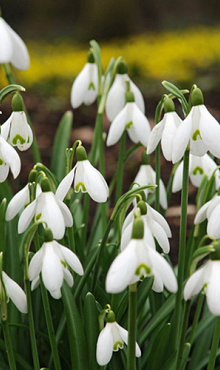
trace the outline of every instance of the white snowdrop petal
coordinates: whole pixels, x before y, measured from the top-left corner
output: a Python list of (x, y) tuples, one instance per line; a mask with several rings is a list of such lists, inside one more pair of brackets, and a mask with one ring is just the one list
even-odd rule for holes
[(187, 281), (184, 290), (184, 298), (186, 301), (191, 298), (195, 295), (199, 293), (202, 288), (204, 284), (204, 277), (206, 266), (204, 266), (195, 272), (194, 272)]
[(84, 167), (84, 182), (86, 189), (88, 193), (94, 201), (99, 202), (106, 202), (107, 199), (109, 195), (109, 191), (108, 186), (104, 178), (98, 170), (92, 166), (90, 162), (87, 160), (83, 161), (82, 160)]
[(29, 191), (28, 184), (16, 194), (15, 195), (11, 200), (8, 205), (6, 212), (5, 219), (8, 221), (14, 218), (27, 203), (29, 203)]
[(140, 143), (146, 147), (147, 147), (150, 133), (150, 124), (147, 118), (141, 111), (135, 103), (131, 103), (129, 104), (133, 104), (133, 126), (135, 130), (136, 136), (139, 140)]
[(102, 366), (106, 365), (111, 359), (113, 351), (113, 339), (111, 331), (111, 323), (107, 323), (105, 327), (100, 333), (97, 341), (96, 354), (96, 358), (99, 365)]
[(18, 34), (5, 22), (5, 26), (10, 36), (10, 40), (12, 44), (12, 55), (10, 61), (17, 69), (22, 70), (26, 70), (29, 68), (30, 62), (29, 54), (27, 48), (25, 44)]
[(134, 94), (135, 100), (135, 102), (143, 114), (145, 113), (145, 105), (142, 93), (141, 92), (135, 83), (129, 78), (130, 86), (131, 90)]
[(194, 224), (198, 224), (204, 221), (207, 217), (207, 212), (208, 208), (210, 205), (212, 200), (210, 200), (210, 201), (204, 204), (199, 210), (196, 215), (194, 220)]
[(0, 183), (4, 182), (6, 179), (9, 173), (9, 165), (5, 163), (4, 163), (0, 165)]
[(62, 202), (68, 192), (73, 182), (76, 168), (76, 165), (63, 179), (60, 183), (56, 191), (56, 195)]
[(150, 133), (147, 148), (147, 154), (151, 154), (156, 148), (158, 144), (162, 137), (162, 135), (164, 128), (164, 126), (165, 122), (164, 117), (159, 123), (155, 125)]
[(163, 133), (162, 132), (161, 146), (163, 153), (164, 157), (169, 161), (173, 160), (172, 159), (172, 155), (174, 138), (176, 133), (177, 129), (182, 121), (181, 120), (176, 113), (177, 112), (168, 112), (170, 113), (165, 113), (164, 119), (165, 121)]
[(128, 77), (126, 74), (120, 75), (122, 74), (116, 74), (115, 79), (108, 93), (106, 103), (106, 114), (111, 123), (123, 108), (125, 104), (125, 90), (126, 92), (125, 85), (126, 78), (128, 81)]
[(215, 207), (210, 216), (208, 219), (207, 227), (207, 231), (208, 235), (210, 235), (217, 239), (219, 239), (220, 237), (220, 205), (219, 205)]
[(73, 108), (77, 108), (83, 103), (84, 99), (85, 96), (89, 87), (90, 81), (90, 63), (86, 63), (82, 70), (78, 75), (74, 81), (71, 90), (71, 104)]
[(162, 180), (160, 178), (159, 182), (160, 190), (159, 188), (160, 203), (162, 207), (162, 208), (167, 209), (168, 205), (167, 202), (167, 198), (166, 189)]
[(42, 263), (42, 277), (45, 287), (50, 291), (51, 295), (60, 289), (62, 285), (64, 276), (63, 273), (63, 268), (60, 260), (57, 255), (54, 251), (53, 247), (52, 242), (47, 242), (44, 248), (44, 257)]
[(124, 251), (119, 254), (112, 263), (106, 277), (106, 291), (110, 293), (118, 293), (122, 291), (129, 285), (131, 280), (135, 274), (137, 266), (137, 257), (135, 251), (136, 241), (132, 239), (129, 244), (124, 250)]
[(171, 230), (168, 223), (164, 217), (157, 211), (154, 209), (148, 204), (147, 206), (148, 216), (152, 218), (153, 218), (153, 220), (160, 224), (163, 228), (166, 233), (167, 237), (169, 237), (169, 239), (172, 235)]
[(121, 238), (121, 244), (120, 242), (121, 246), (121, 251), (122, 251), (126, 248), (129, 243), (131, 239), (132, 233), (133, 224), (131, 221), (131, 223), (127, 225), (127, 227), (123, 230)]
[(127, 121), (128, 108), (127, 103), (125, 106), (115, 118), (112, 122), (110, 126), (106, 143), (107, 146), (109, 146), (113, 145), (118, 142), (124, 131), (126, 127)]
[(20, 158), (15, 149), (5, 141), (3, 137), (0, 134), (0, 138), (1, 156), (2, 160), (9, 165), (11, 171), (13, 175), (14, 179), (19, 175), (21, 167), (21, 163)]
[(155, 275), (159, 275), (162, 280), (164, 285), (170, 292), (175, 293), (176, 293), (177, 289), (177, 282), (176, 277), (171, 267), (167, 261), (156, 251), (152, 250), (154, 249), (149, 249), (149, 251), (150, 257), (152, 262), (153, 260), (153, 271)]
[(17, 308), (23, 313), (27, 313), (27, 303), (26, 296), (24, 292), (18, 284), (13, 280), (3, 271), (2, 274), (2, 276), (6, 291), (8, 295)]
[(1, 39), (0, 48), (0, 63), (7, 63), (11, 61), (13, 50), (13, 45), (10, 38), (10, 35), (7, 29), (6, 24), (6, 23), (2, 17), (0, 17), (0, 41)]
[(206, 276), (207, 287), (206, 290), (207, 303), (210, 311), (211, 311), (211, 313), (217, 316), (220, 316), (220, 291), (219, 287), (220, 273), (220, 261), (218, 260), (214, 260), (212, 261), (208, 261), (207, 265), (208, 265)]
[(219, 197), (216, 193), (213, 198), (211, 200), (208, 206), (207, 213), (207, 218), (209, 219), (211, 215), (215, 208), (220, 206), (220, 195)]
[(76, 254), (71, 251), (71, 250), (66, 247), (63, 246), (59, 244), (59, 246), (63, 255), (65, 260), (67, 263), (77, 274), (82, 275), (84, 273), (82, 265), (79, 259), (76, 255)]
[(57, 203), (61, 211), (65, 222), (65, 226), (67, 227), (71, 227), (73, 224), (73, 220), (72, 215), (69, 209), (66, 205), (66, 204), (61, 201), (62, 200), (57, 199)]
[(10, 116), (1, 126), (1, 135), (6, 141), (8, 138), (10, 128), (11, 122), (13, 115), (14, 112), (12, 112)]
[(153, 220), (154, 219), (151, 219), (149, 224), (152, 232), (158, 243), (162, 249), (163, 249), (164, 253), (169, 253), (170, 249), (170, 245), (165, 231), (161, 225)]
[(183, 167), (183, 161), (181, 161), (176, 170), (174, 176), (172, 186), (172, 192), (175, 193), (181, 190), (182, 186)]
[(189, 114), (182, 123), (181, 123), (176, 132), (173, 143), (173, 148), (172, 159), (173, 163), (175, 163), (179, 161), (183, 156), (189, 142), (191, 136), (192, 122), (192, 116), (191, 111)]
[(200, 130), (201, 136), (204, 142), (208, 149), (212, 154), (218, 158), (220, 158), (220, 150), (219, 146), (220, 134), (220, 126), (218, 122), (209, 112), (205, 106), (205, 105), (198, 106), (201, 115), (200, 118)]
[(67, 268), (63, 268), (64, 278), (67, 283), (69, 286), (70, 287), (72, 287), (74, 282), (73, 279), (73, 277), (69, 270)]
[(34, 216), (36, 208), (36, 199), (26, 207), (22, 213), (19, 219), (18, 224), (18, 232), (19, 234), (24, 232), (29, 225), (31, 221)]
[(40, 274), (42, 267), (42, 263), (44, 247), (44, 243), (43, 246), (35, 253), (30, 262), (29, 267), (29, 268), (28, 272), (30, 281), (34, 280)]

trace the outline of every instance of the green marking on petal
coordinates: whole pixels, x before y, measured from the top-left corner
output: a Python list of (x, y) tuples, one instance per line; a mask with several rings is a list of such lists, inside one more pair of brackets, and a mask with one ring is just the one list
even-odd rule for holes
[(202, 168), (198, 166), (194, 168), (196, 169), (193, 170), (193, 175), (196, 175), (197, 173), (198, 171), (200, 175), (201, 173), (201, 176), (204, 172)]
[(92, 90), (91, 89), (95, 91), (95, 87), (93, 82), (90, 82), (90, 86), (89, 84), (88, 90)]
[(12, 144), (15, 145), (19, 142), (21, 143), (19, 144), (24, 144), (25, 143), (25, 139), (21, 136), (18, 134), (12, 139)]
[(126, 125), (126, 129), (130, 129), (132, 127), (133, 123), (132, 121), (128, 122)]
[(42, 213), (40, 213), (36, 215), (36, 221), (40, 220), (40, 219), (42, 215)]
[(151, 271), (150, 267), (146, 265), (143, 263), (141, 264), (137, 267), (137, 268), (135, 272), (135, 275), (140, 276), (138, 275), (143, 275), (143, 270), (145, 271), (146, 275), (148, 275), (152, 272)]
[(62, 265), (65, 267), (63, 268), (67, 268), (67, 265), (65, 261), (64, 260), (60, 260)]
[(3, 165), (4, 163), (4, 162), (0, 157), (0, 165)]
[(193, 133), (192, 138), (195, 142), (198, 138), (199, 137), (202, 141), (201, 135), (199, 130), (198, 129)]
[(120, 341), (118, 341), (114, 343), (113, 347), (113, 351), (118, 351), (120, 347), (121, 350), (123, 347), (123, 343)]
[(84, 184), (82, 182), (78, 182), (80, 183), (76, 184), (75, 189), (76, 192), (79, 192), (81, 187), (82, 191), (82, 192), (86, 192), (86, 188)]

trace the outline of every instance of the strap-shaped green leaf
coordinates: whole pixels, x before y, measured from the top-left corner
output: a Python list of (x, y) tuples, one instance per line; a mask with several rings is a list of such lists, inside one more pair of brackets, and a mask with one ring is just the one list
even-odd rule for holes
[(51, 163), (51, 170), (57, 178), (59, 180), (61, 180), (65, 175), (65, 155), (66, 149), (69, 145), (69, 144), (71, 129), (73, 121), (73, 114), (71, 111), (67, 111), (63, 116), (59, 124), (56, 134), (53, 146), (52, 156)]
[(96, 346), (99, 333), (98, 316), (98, 312), (96, 302), (94, 297), (91, 293), (87, 293), (84, 303), (84, 321), (86, 333), (87, 351), (88, 349), (87, 355), (89, 363), (89, 369), (97, 370), (100, 368), (99, 367), (96, 360)]

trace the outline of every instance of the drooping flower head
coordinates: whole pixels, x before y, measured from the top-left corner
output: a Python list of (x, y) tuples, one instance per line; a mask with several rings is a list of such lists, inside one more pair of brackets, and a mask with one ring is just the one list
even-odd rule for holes
[(190, 276), (190, 278), (188, 279), (184, 289), (184, 299), (188, 300), (198, 293), (203, 289), (207, 299), (207, 303), (209, 309), (213, 315), (220, 316), (220, 287), (219, 283), (220, 277), (220, 246), (218, 242), (214, 242), (213, 245), (214, 251), (210, 255), (209, 259), (206, 263)]
[(164, 101), (164, 111), (165, 113), (163, 119), (157, 124), (154, 127), (150, 134), (147, 149), (147, 154), (151, 154), (155, 149), (161, 139), (161, 146), (164, 157), (169, 161), (173, 160), (172, 159), (172, 154), (174, 138), (178, 127), (179, 127), (182, 121), (175, 111), (175, 108), (173, 100), (167, 97)]
[(133, 91), (129, 91), (125, 94), (126, 102), (124, 107), (117, 115), (114, 119), (110, 126), (110, 127), (106, 143), (108, 147), (109, 146), (114, 145), (120, 138), (125, 130), (126, 129), (129, 136), (131, 140), (135, 143), (140, 142), (143, 146), (147, 147), (150, 131), (150, 124), (146, 116), (142, 112), (139, 108), (135, 101), (135, 97)]
[[(141, 160), (141, 165), (136, 176), (134, 180), (135, 183), (137, 183), (141, 186), (150, 185), (156, 185), (156, 174), (153, 168), (152, 167), (149, 163), (149, 156), (145, 155), (147, 154), (143, 150)], [(160, 204), (162, 208), (167, 209), (167, 200), (166, 189), (162, 180), (161, 178), (159, 181), (159, 198)], [(144, 191), (147, 198), (150, 193), (153, 191), (149, 188)]]
[(71, 250), (55, 241), (53, 238), (53, 235), (50, 229), (46, 228), (44, 236), (45, 240), (42, 246), (39, 251), (35, 254), (31, 260), (29, 267), (29, 278), (32, 282), (31, 289), (34, 290), (38, 286), (39, 282), (39, 276), (41, 272), (43, 281), (46, 288), (50, 293), (53, 298), (58, 299), (61, 297), (61, 289), (64, 279), (71, 288), (73, 285), (73, 277), (69, 269), (69, 267), (79, 275), (83, 275), (83, 268), (80, 261), (76, 255)]
[(145, 106), (143, 97), (138, 87), (132, 82), (127, 73), (127, 64), (123, 60), (118, 63), (115, 79), (109, 91), (106, 102), (106, 113), (109, 120), (113, 121), (123, 108), (126, 102), (126, 98), (125, 96), (127, 89), (126, 83), (129, 82), (130, 84), (130, 88), (134, 95), (136, 104), (143, 114), (145, 113)]
[(220, 148), (219, 144), (220, 140), (220, 126), (216, 119), (211, 115), (205, 106), (202, 93), (200, 89), (196, 87), (194, 87), (191, 93), (191, 99), (192, 109), (188, 115), (178, 128), (174, 139), (172, 159), (173, 163), (178, 162), (183, 156), (189, 143), (190, 153), (196, 156), (203, 156), (209, 150), (214, 157), (220, 158)]
[[(96, 358), (99, 365), (103, 366), (109, 363), (112, 357), (113, 352), (117, 351), (123, 348), (123, 343), (128, 344), (128, 331), (119, 325), (115, 320), (115, 314), (111, 309), (107, 315), (107, 322), (104, 328), (100, 333), (98, 338), (96, 350)], [(141, 350), (136, 342), (135, 354), (137, 358), (141, 356)]]
[(84, 147), (80, 145), (77, 147), (76, 152), (77, 162), (74, 168), (70, 171), (68, 175), (64, 177), (59, 186), (56, 193), (59, 198), (63, 200), (71, 186), (74, 180), (74, 188), (75, 192), (79, 192), (80, 190), (84, 193), (87, 192), (94, 201), (101, 203), (106, 201), (109, 195), (109, 191), (108, 186), (104, 178), (98, 170), (93, 167), (87, 158), (87, 155)]
[(78, 108), (82, 104), (89, 105), (93, 103), (96, 99), (98, 94), (98, 68), (95, 62), (94, 57), (92, 52), (88, 52), (88, 61), (82, 70), (76, 78), (73, 83), (71, 91), (71, 104), (73, 108)]
[(30, 62), (28, 51), (26, 46), (20, 37), (7, 23), (0, 15), (0, 41), (1, 39), (0, 46), (0, 63), (11, 63), (15, 67), (20, 70), (25, 70), (29, 68)]
[(20, 94), (16, 93), (12, 99), (12, 108), (13, 112), (7, 120), (1, 127), (1, 134), (12, 146), (16, 146), (19, 150), (24, 151), (30, 148), (32, 144), (33, 140), (33, 134), (31, 129), (27, 121), (26, 115), (24, 111), (23, 100)]
[(162, 292), (165, 286), (170, 292), (176, 293), (177, 289), (177, 282), (173, 270), (166, 260), (157, 251), (150, 247), (144, 238), (144, 224), (141, 218), (134, 219), (132, 234), (132, 238), (124, 249), (115, 259), (111, 265), (107, 274), (106, 281), (106, 291), (110, 293), (118, 293), (123, 291), (128, 286), (138, 281), (141, 277), (154, 276), (154, 280), (152, 289), (157, 292)]
[(64, 235), (66, 227), (71, 227), (73, 223), (72, 215), (68, 207), (60, 200), (58, 196), (51, 191), (49, 181), (46, 177), (42, 179), (41, 184), (42, 193), (39, 194), (36, 199), (27, 206), (22, 213), (19, 219), (18, 226), (18, 232), (22, 233), (26, 230), (30, 223), (33, 218), (37, 221), (41, 220), (45, 222), (52, 231), (54, 238), (58, 239), (62, 239)]
[[(206, 176), (207, 174), (209, 180), (215, 170), (215, 181), (216, 189), (217, 191), (220, 186), (220, 173), (218, 168), (217, 170), (217, 165), (213, 159), (212, 159), (207, 153), (202, 156), (195, 156), (191, 154), (190, 153), (189, 162), (189, 176), (191, 181), (194, 186), (199, 188), (200, 185), (205, 174)], [(176, 170), (174, 176), (172, 187), (172, 192), (176, 192), (180, 190), (181, 190), (182, 186), (183, 166), (183, 161), (181, 161)]]

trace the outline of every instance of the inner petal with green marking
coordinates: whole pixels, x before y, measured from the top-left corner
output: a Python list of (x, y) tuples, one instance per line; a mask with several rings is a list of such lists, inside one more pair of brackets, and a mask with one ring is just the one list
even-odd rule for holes
[(202, 139), (199, 129), (197, 129), (193, 134), (192, 136), (192, 140), (195, 141), (198, 139), (201, 139), (202, 141)]
[(201, 176), (204, 172), (203, 169), (201, 167), (197, 166), (198, 167), (195, 167), (192, 173), (194, 175), (196, 175), (198, 172)]
[(151, 268), (143, 263), (141, 264), (140, 264), (137, 268), (135, 272), (135, 275), (139, 276), (142, 275), (147, 276), (145, 275), (150, 275), (151, 271)]
[(113, 348), (114, 351), (118, 351), (120, 347), (121, 350), (123, 347), (123, 345), (121, 341), (118, 341), (114, 343)]
[(130, 129), (132, 127), (133, 123), (132, 121), (128, 122), (126, 125), (126, 129)]
[(19, 142), (20, 144), (24, 144), (26, 142), (24, 138), (18, 134), (12, 139), (12, 144), (15, 145)]
[(85, 183), (80, 182), (76, 184), (75, 187), (75, 191), (78, 192), (81, 190), (82, 192), (86, 192), (86, 188), (84, 184)]
[(90, 82), (90, 86), (89, 84), (88, 90), (95, 90), (95, 87), (93, 82)]

